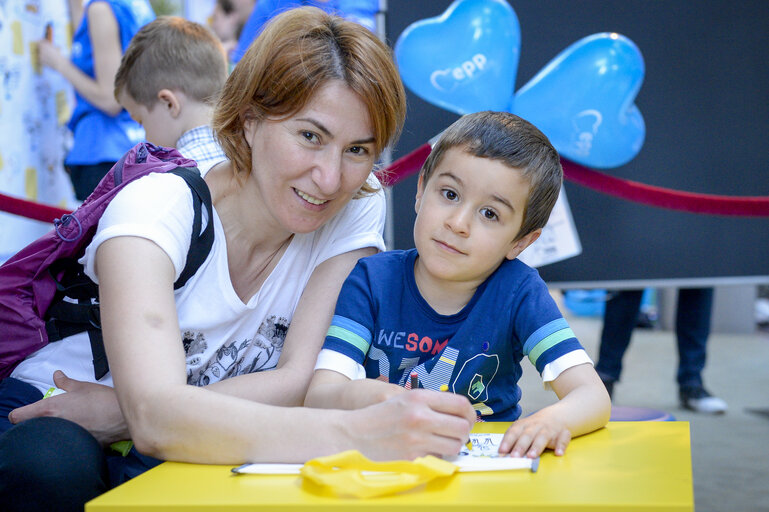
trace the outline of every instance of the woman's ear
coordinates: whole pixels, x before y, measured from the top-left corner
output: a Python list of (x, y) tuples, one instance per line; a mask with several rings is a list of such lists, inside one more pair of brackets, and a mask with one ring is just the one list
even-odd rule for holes
[(513, 260), (524, 250), (538, 239), (542, 232), (542, 229), (538, 229), (531, 232), (514, 242), (510, 250), (506, 256), (507, 260)]
[(249, 112), (242, 114), (243, 135), (250, 149), (252, 146), (252, 141), (257, 129), (258, 121), (254, 115)]

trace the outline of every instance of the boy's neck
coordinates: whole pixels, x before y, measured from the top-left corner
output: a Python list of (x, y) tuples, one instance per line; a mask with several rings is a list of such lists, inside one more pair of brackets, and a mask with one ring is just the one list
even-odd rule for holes
[(210, 125), (213, 112), (213, 107), (207, 104), (194, 101), (188, 101), (184, 106), (180, 122), (181, 134), (180, 132), (179, 138), (189, 131), (200, 126), (206, 125)]
[(479, 286), (483, 283), (485, 279), (477, 281), (451, 281), (439, 278), (430, 274), (421, 264), (418, 255), (414, 265), (414, 276), (417, 287), (420, 294), (433, 310), (442, 315), (450, 315), (458, 313), (469, 303)]

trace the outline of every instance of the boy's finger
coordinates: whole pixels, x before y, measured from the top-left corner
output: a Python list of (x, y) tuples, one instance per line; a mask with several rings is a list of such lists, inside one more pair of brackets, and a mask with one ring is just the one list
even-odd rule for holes
[(526, 457), (531, 458), (535, 458), (541, 455), (551, 440), (550, 436), (546, 430), (541, 430), (538, 434), (533, 440), (525, 455)]
[(557, 437), (556, 440), (554, 450), (556, 456), (563, 456), (570, 441), (571, 439), (571, 433), (568, 429), (564, 429)]
[(525, 431), (520, 435), (515, 443), (511, 452), (511, 456), (516, 457), (523, 457), (527, 453), (531, 446), (533, 441), (537, 434), (537, 430), (532, 431)]

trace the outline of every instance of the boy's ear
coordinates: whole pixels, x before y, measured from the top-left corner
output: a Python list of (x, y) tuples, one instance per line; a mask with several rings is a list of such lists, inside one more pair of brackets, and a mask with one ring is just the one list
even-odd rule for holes
[(525, 249), (537, 240), (542, 233), (542, 229), (538, 229), (529, 233), (515, 242), (505, 257), (509, 260), (513, 260)]
[(163, 109), (167, 110), (170, 115), (174, 118), (176, 118), (180, 115), (182, 106), (180, 97), (172, 91), (168, 89), (161, 89), (157, 94), (158, 101)]
[(424, 175), (420, 172), (418, 180), (417, 193), (415, 199), (415, 212), (418, 213), (420, 207), (421, 201), (424, 191)]

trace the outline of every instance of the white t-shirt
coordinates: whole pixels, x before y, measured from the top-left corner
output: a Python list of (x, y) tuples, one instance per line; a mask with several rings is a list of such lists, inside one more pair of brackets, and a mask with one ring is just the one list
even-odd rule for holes
[[(383, 232), (386, 206), (384, 195), (381, 191), (375, 195), (351, 201), (332, 219), (316, 231), (306, 234), (295, 234), (280, 260), (257, 294), (244, 304), (233, 289), (229, 275), (224, 232), (219, 218), (214, 209), (215, 240), (210, 253), (193, 277), (175, 294), (180, 330), (186, 354), (188, 384), (204, 385), (237, 375), (275, 368), (297, 303), (314, 269), (324, 261), (334, 256), (360, 248), (371, 247), (384, 251)], [(191, 236), (193, 211), (190, 189), (180, 177), (170, 174), (152, 174), (128, 185), (112, 200), (100, 220), (96, 234), (80, 261), (91, 279), (98, 283), (93, 271), (96, 251), (102, 242), (117, 236), (136, 236), (152, 240), (171, 258), (178, 278), (184, 266)], [(70, 378), (95, 383), (89, 338), (86, 332), (47, 345), (24, 360), (12, 373), (13, 377), (32, 384), (43, 392), (52, 386), (52, 372), (61, 368)], [(111, 375), (107, 374), (99, 383), (112, 385)]]

